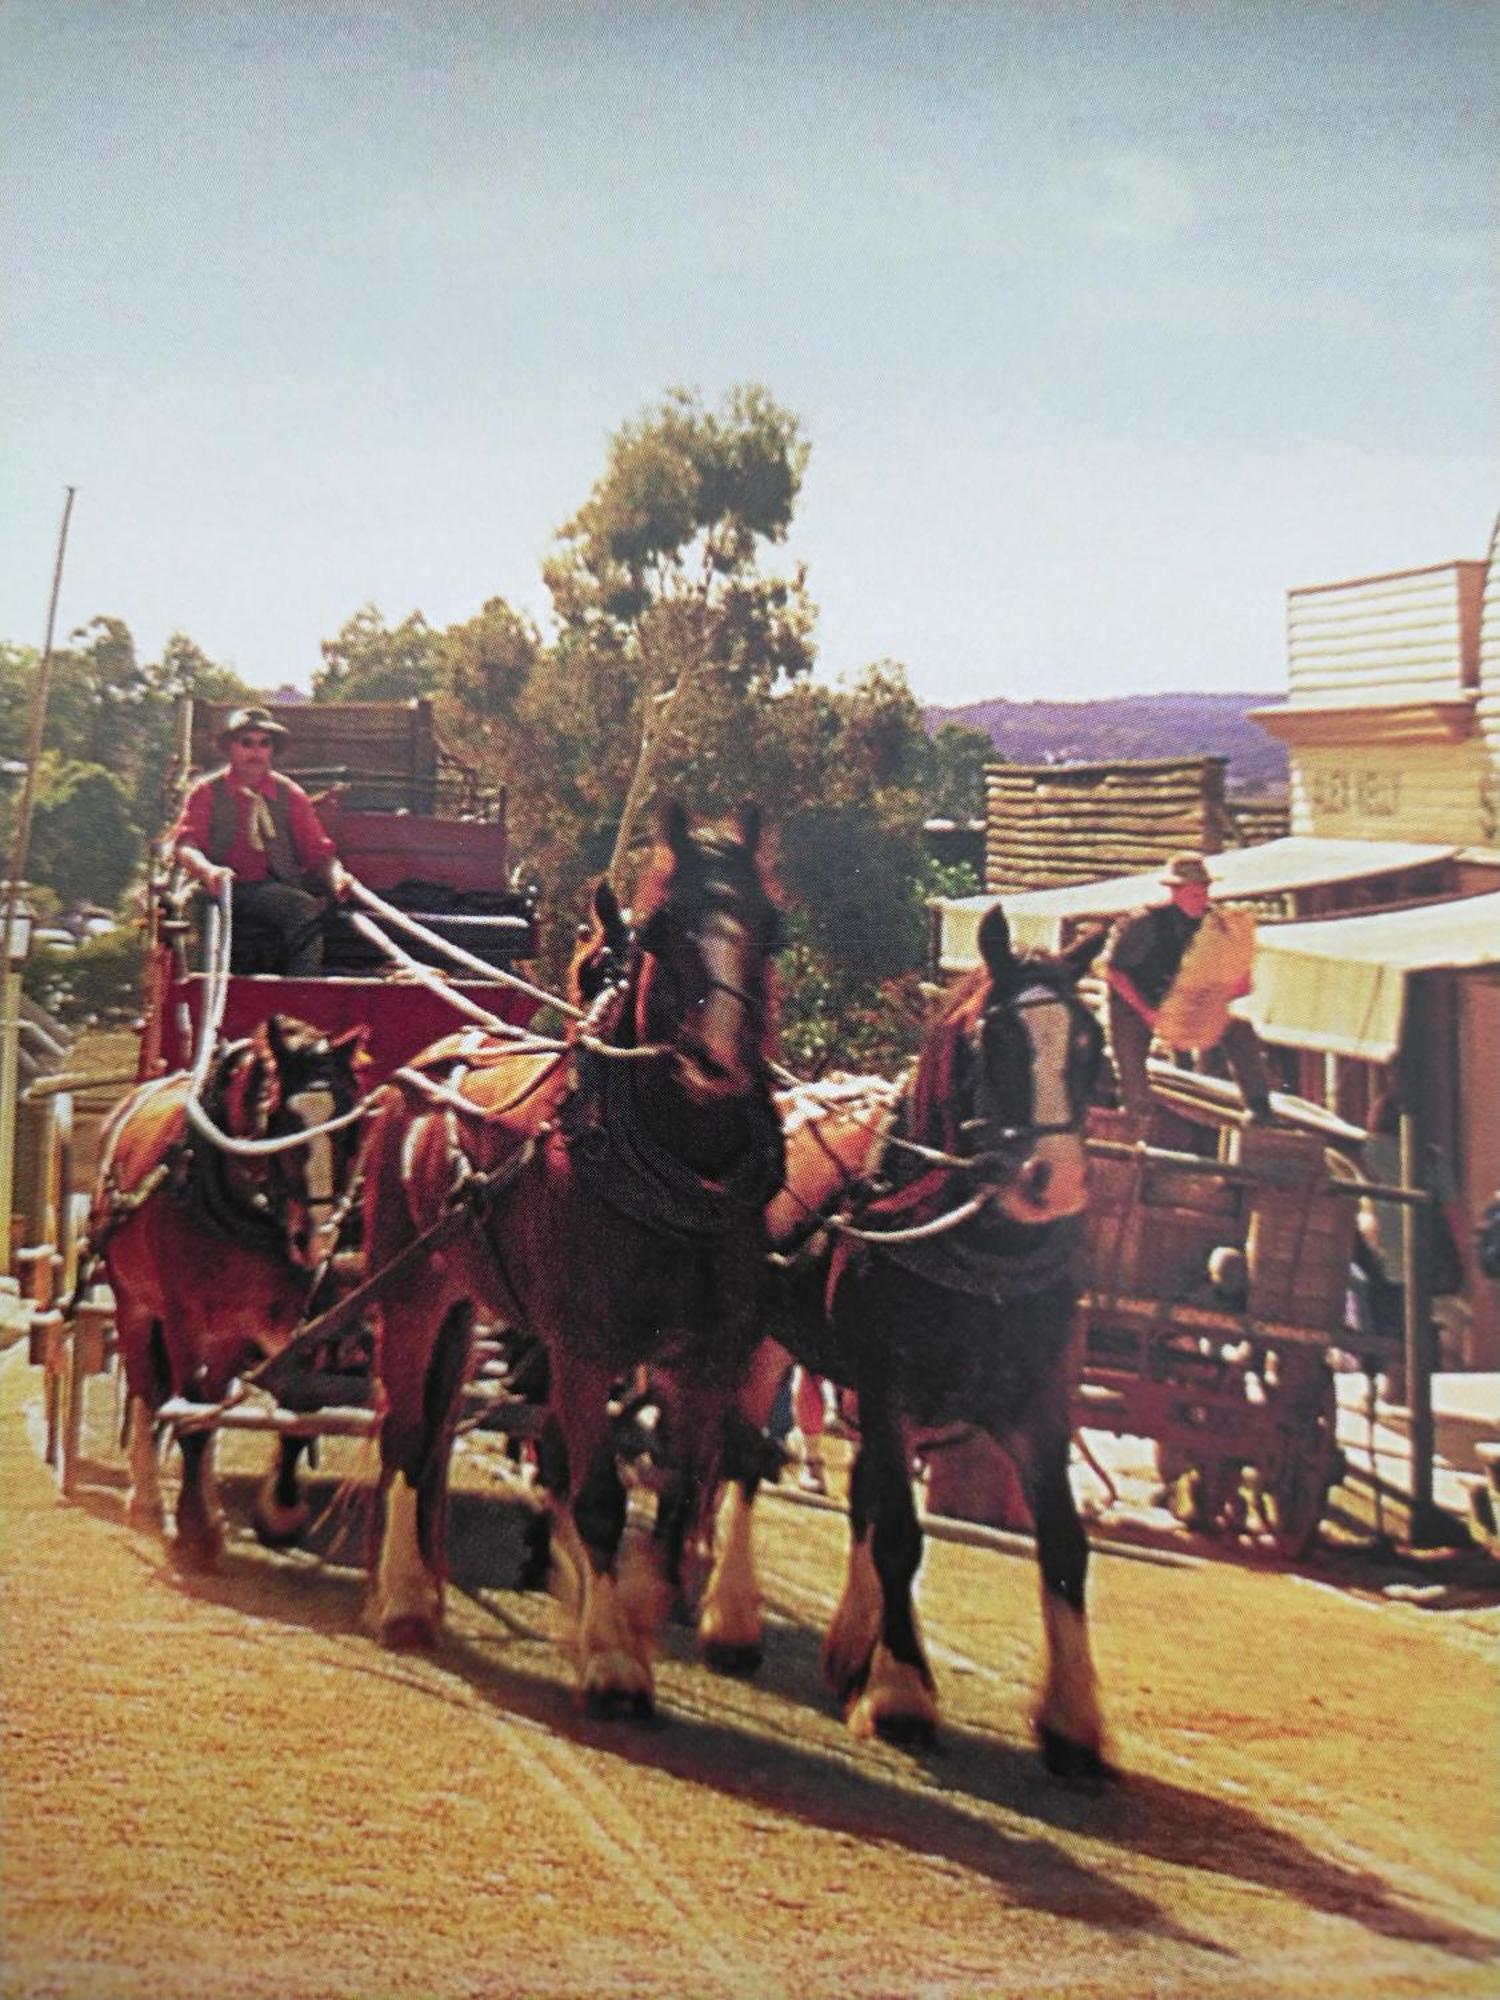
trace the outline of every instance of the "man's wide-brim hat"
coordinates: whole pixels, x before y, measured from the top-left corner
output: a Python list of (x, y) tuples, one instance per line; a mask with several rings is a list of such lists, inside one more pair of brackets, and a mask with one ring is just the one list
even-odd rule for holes
[(271, 716), (266, 708), (258, 706), (238, 708), (228, 715), (219, 736), (221, 746), (242, 733), (257, 732), (280, 738), (289, 734), (288, 730)]
[(1188, 884), (1208, 885), (1211, 879), (1208, 869), (1202, 857), (1195, 853), (1181, 853), (1171, 857), (1160, 879), (1166, 886), (1173, 887)]

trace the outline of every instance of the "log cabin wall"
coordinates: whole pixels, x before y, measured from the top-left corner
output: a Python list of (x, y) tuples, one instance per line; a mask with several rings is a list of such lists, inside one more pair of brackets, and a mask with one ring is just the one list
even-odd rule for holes
[(1286, 836), (1290, 830), (1290, 811), (1287, 799), (1266, 797), (1241, 798), (1230, 795), (1226, 803), (1233, 838), (1226, 836), (1225, 845), (1257, 846)]
[(985, 891), (993, 895), (1091, 882), (1150, 869), (1184, 849), (1210, 854), (1240, 843), (1225, 803), (1225, 756), (1073, 765), (990, 765), (986, 767)]

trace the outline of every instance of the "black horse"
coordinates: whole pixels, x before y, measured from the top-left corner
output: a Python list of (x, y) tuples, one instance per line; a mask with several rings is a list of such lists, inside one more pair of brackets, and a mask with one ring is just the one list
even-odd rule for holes
[[(1035, 1523), (1048, 1654), (1047, 1680), (1033, 1721), (1050, 1770), (1077, 1778), (1104, 1774), (1103, 1730), (1084, 1612), (1088, 1549), (1069, 1483), (1071, 1391), (1076, 1368), (1074, 1251), (1088, 1194), (1082, 1124), (1102, 1058), (1102, 1034), (1074, 987), (1103, 941), (1094, 935), (1063, 956), (1017, 958), (998, 905), (979, 930), (983, 965), (955, 991), (930, 1032), (891, 1133), (851, 1139), (837, 1119), (788, 1125), (788, 1187), (828, 1185), (834, 1153), (841, 1153), (829, 1249), (790, 1263), (776, 1338), (805, 1365), (858, 1393), (859, 1442), (850, 1483), (851, 1542), (846, 1581), (823, 1648), (823, 1666), (856, 1734), (929, 1741), (937, 1726), (937, 1695), (911, 1600), (923, 1542), (909, 1472), (919, 1436), (973, 1424), (1000, 1442), (1015, 1460)], [(754, 1480), (731, 1492), (725, 1542), (747, 1565), (739, 1578), (720, 1577), (708, 1658), (731, 1667), (753, 1665), (759, 1646), (746, 1508)], [(816, 1213), (798, 1222), (787, 1204), (772, 1236), (807, 1235)]]

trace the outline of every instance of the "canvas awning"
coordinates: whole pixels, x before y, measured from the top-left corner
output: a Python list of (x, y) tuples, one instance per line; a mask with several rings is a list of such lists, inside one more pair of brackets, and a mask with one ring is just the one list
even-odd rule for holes
[(1264, 1039), (1293, 1047), (1385, 1062), (1395, 1057), (1401, 1042), (1409, 975), (1428, 971), (1500, 966), (1500, 891), (1458, 900), (1366, 915), (1263, 927), (1258, 934), (1252, 993), (1243, 1005)]
[[(1383, 875), (1451, 859), (1458, 849), (1445, 845), (1290, 836), (1246, 848), (1229, 850), (1207, 857), (1216, 900), (1247, 900)], [(1135, 908), (1166, 899), (1158, 870), (1043, 891), (1028, 891), (1002, 898), (1017, 947), (1052, 951), (1060, 944), (1065, 923), (1082, 919), (1109, 920)], [(939, 967), (945, 974), (967, 970), (978, 963), (977, 936), (979, 921), (997, 898), (985, 895), (937, 901), (940, 923)]]

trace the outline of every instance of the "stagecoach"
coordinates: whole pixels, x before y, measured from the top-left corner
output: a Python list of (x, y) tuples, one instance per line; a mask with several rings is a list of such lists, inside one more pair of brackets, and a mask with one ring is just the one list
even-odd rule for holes
[[(79, 1143), (130, 1085), (190, 1068), (206, 1034), (243, 1037), (273, 1015), (294, 1017), (334, 1037), (358, 1027), (365, 1035), (362, 1086), (371, 1091), (404, 1062), (468, 1017), (525, 1025), (546, 996), (516, 971), (539, 947), (535, 889), (515, 877), (504, 798), (441, 741), (428, 701), (270, 705), (289, 733), (277, 765), (309, 791), (362, 896), (324, 914), (324, 973), (316, 978), (283, 978), (269, 956), (269, 941), (248, 930), (224, 938), (211, 903), (174, 866), (164, 843), (154, 852), (146, 890), (144, 987), (134, 1073), (46, 1080), (33, 1094), (40, 1137), (33, 1169), (32, 1241), (20, 1256), (33, 1304), (31, 1355), (47, 1372), (47, 1455), (68, 1491), (76, 1476), (85, 1386), (112, 1362), (114, 1304), (105, 1285), (88, 1285), (75, 1297), (89, 1205), (86, 1147)], [(311, 1379), (292, 1392), (295, 1413), (253, 1398), (227, 1421), (284, 1432), (369, 1428), (373, 1420), (356, 1370), (323, 1387), (365, 1408), (312, 1417), (320, 1386)], [(220, 763), (217, 746), (228, 704), (182, 703), (167, 818), (191, 777)]]

